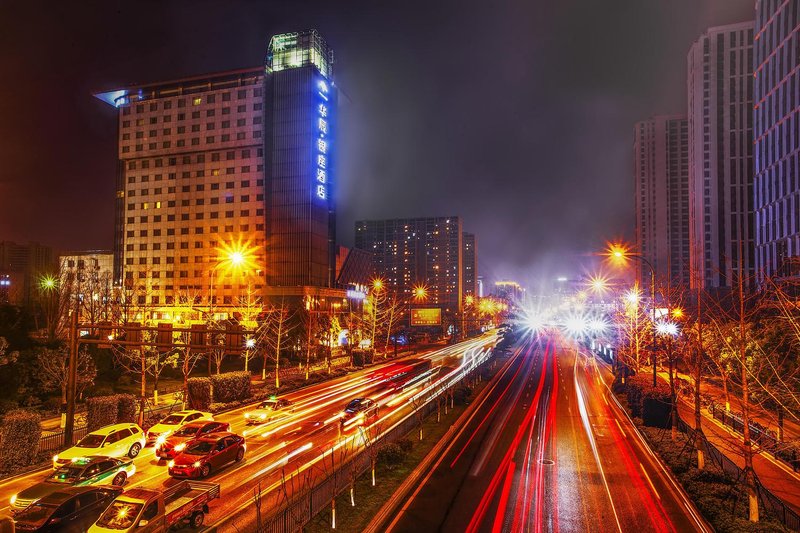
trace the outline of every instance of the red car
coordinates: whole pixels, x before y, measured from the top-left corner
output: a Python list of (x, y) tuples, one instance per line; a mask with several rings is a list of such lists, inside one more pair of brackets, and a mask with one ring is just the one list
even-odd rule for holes
[(209, 434), (189, 442), (184, 450), (168, 463), (168, 472), (170, 476), (177, 478), (205, 478), (212, 472), (231, 462), (240, 462), (244, 457), (246, 446), (244, 437), (228, 432)]
[(167, 438), (162, 444), (156, 447), (155, 454), (159, 459), (172, 459), (184, 450), (189, 441), (214, 433), (223, 432), (227, 432), (230, 428), (229, 424), (225, 422), (203, 420), (189, 423), (185, 425)]

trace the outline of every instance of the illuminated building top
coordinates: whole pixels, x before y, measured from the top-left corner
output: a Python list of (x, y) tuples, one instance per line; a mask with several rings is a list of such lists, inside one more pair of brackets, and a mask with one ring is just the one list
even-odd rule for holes
[(315, 29), (306, 31), (280, 34), (272, 37), (268, 47), (266, 62), (268, 72), (276, 72), (293, 68), (299, 68), (312, 65), (327, 79), (332, 78), (333, 52)]

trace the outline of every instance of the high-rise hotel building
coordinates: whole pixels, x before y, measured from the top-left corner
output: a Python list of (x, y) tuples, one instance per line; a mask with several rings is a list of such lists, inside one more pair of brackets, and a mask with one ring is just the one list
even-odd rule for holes
[(477, 240), (475, 234), (464, 232), (462, 238), (463, 249), (462, 256), (462, 289), (464, 297), (474, 297), (478, 296), (478, 278), (477, 255)]
[(357, 221), (355, 225), (355, 247), (371, 253), (375, 272), (386, 285), (396, 290), (404, 298), (411, 298), (415, 287), (425, 286), (427, 295), (424, 302), (432, 307), (438, 307), (447, 312), (461, 311), (463, 291), (463, 232), (460, 216)]
[(689, 139), (689, 172), (692, 203), (691, 222), (692, 285), (711, 289), (730, 288), (736, 285), (740, 273), (748, 286), (754, 280), (755, 266), (754, 242), (755, 230), (753, 211), (753, 83), (753, 21), (710, 28), (694, 42), (687, 56), (687, 72)]
[(756, 6), (755, 34), (753, 40), (755, 57), (752, 77), (754, 89), (753, 102), (753, 136), (755, 176), (756, 264), (759, 281), (763, 283), (765, 276), (797, 276), (800, 272), (796, 258), (800, 256), (800, 69), (800, 6), (797, 1), (757, 0)]
[[(652, 265), (658, 284), (668, 279), (674, 286), (689, 286), (689, 201), (687, 120), (682, 116), (668, 116), (660, 115), (637, 123), (634, 128), (635, 230), (637, 252)], [(643, 285), (650, 286), (650, 268), (643, 262), (639, 262), (637, 276)]]
[(114, 273), (116, 281), (138, 289), (137, 301), (154, 309), (154, 319), (184, 296), (197, 305), (233, 305), (249, 289), (265, 296), (302, 294), (312, 289), (329, 288), (335, 284), (335, 185), (334, 172), (336, 93), (332, 77), (333, 53), (319, 34), (315, 30), (274, 36), (269, 43), (265, 66), (121, 88), (95, 95), (119, 109), (119, 132)]

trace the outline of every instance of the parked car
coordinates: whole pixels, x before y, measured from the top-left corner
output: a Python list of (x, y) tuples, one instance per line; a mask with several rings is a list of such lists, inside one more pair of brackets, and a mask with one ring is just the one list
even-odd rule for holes
[(90, 433), (82, 439), (74, 446), (58, 454), (53, 457), (53, 469), (68, 464), (74, 459), (97, 455), (112, 457), (121, 457), (128, 456), (134, 459), (145, 445), (145, 433), (138, 425), (131, 423), (122, 423), (104, 427)]
[(166, 438), (161, 444), (156, 446), (155, 451), (155, 455), (160, 459), (171, 459), (184, 450), (188, 442), (195, 439), (212, 433), (227, 432), (230, 428), (229, 424), (225, 422), (200, 420), (186, 424)]
[(169, 414), (158, 423), (151, 427), (147, 432), (147, 444), (155, 443), (159, 444), (165, 440), (170, 434), (181, 428), (185, 424), (198, 420), (213, 420), (213, 415), (208, 412), (204, 412), (193, 410), (185, 410)]
[(15, 530), (20, 531), (33, 531), (45, 533), (76, 533), (86, 531), (106, 509), (111, 502), (122, 492), (122, 487), (101, 487), (85, 486), (83, 487), (65, 487), (35, 502), (14, 516)]
[(369, 398), (356, 398), (347, 404), (340, 416), (342, 430), (369, 422), (377, 418), (378, 410), (378, 406), (376, 402)]
[(35, 502), (68, 486), (82, 486), (104, 484), (111, 484), (117, 486), (123, 486), (129, 477), (135, 473), (136, 469), (131, 459), (124, 460), (101, 456), (92, 456), (84, 458), (79, 458), (57, 469), (44, 478), (44, 480), (29, 487), (14, 495), (10, 499), (10, 506), (12, 513), (20, 512)]
[(260, 424), (275, 421), (288, 416), (294, 412), (294, 406), (292, 402), (284, 398), (271, 397), (271, 398), (262, 402), (252, 411), (246, 412), (244, 415), (247, 424)]
[(192, 441), (187, 444), (186, 448), (168, 463), (168, 472), (170, 476), (178, 478), (205, 478), (213, 471), (231, 462), (238, 462), (242, 460), (245, 454), (246, 446), (244, 437), (229, 432), (212, 434)]
[(217, 484), (188, 481), (184, 481), (164, 490), (135, 489), (127, 491), (115, 499), (89, 530), (90, 533), (159, 533), (186, 524), (196, 529), (203, 525), (204, 517), (209, 511), (208, 503), (219, 496), (221, 487)]

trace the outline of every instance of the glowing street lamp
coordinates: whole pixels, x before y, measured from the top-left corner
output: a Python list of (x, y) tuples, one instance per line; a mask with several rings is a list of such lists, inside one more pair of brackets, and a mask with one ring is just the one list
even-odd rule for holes
[(372, 284), (373, 288), (375, 291), (379, 291), (383, 289), (384, 285), (384, 284), (382, 280), (383, 279), (377, 278), (373, 280)]
[(413, 296), (415, 300), (420, 301), (418, 300), (423, 300), (427, 298), (427, 288), (424, 286), (416, 286), (413, 290)]
[(679, 331), (678, 325), (676, 323), (669, 321), (663, 321), (658, 323), (656, 329), (658, 334), (664, 335), (668, 335), (672, 337), (676, 337), (678, 335)]
[(649, 268), (651, 276), (651, 281), (650, 285), (651, 293), (652, 322), (653, 330), (653, 339), (651, 345), (651, 354), (653, 366), (653, 387), (657, 387), (657, 370), (656, 341), (655, 336), (657, 332), (656, 329), (655, 286), (655, 270), (651, 262), (639, 253), (631, 253), (628, 246), (622, 243), (609, 243), (604, 254), (612, 261), (620, 265), (626, 265), (630, 259), (638, 259)]
[(40, 278), (40, 288), (45, 291), (48, 292), (55, 289), (58, 284), (57, 278), (51, 275), (45, 275)]

